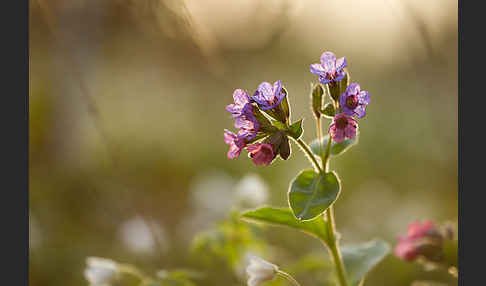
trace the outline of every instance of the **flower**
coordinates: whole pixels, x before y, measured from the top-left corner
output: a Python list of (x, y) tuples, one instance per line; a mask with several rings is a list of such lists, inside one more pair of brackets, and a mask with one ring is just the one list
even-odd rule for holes
[(398, 237), (398, 243), (394, 250), (395, 255), (399, 258), (407, 261), (411, 261), (415, 259), (420, 255), (422, 255), (430, 259), (434, 259), (440, 256), (442, 240), (442, 235), (434, 223), (430, 221), (424, 222), (414, 222), (408, 226), (407, 235)]
[(233, 94), (234, 104), (230, 104), (226, 106), (226, 110), (231, 113), (232, 113), (232, 117), (235, 118), (239, 117), (243, 115), (243, 111), (247, 105), (251, 105), (250, 101), (250, 97), (248, 96), (247, 92), (241, 89), (236, 89)]
[(109, 259), (97, 257), (89, 257), (86, 259), (87, 267), (84, 272), (85, 277), (91, 285), (96, 286), (104, 286), (109, 285), (115, 278), (119, 271), (117, 263)]
[(351, 83), (346, 89), (344, 93), (341, 94), (340, 100), (340, 104), (342, 108), (344, 113), (351, 116), (357, 115), (358, 118), (363, 118), (366, 114), (365, 108), (370, 102), (370, 96), (368, 92), (360, 90), (360, 85), (356, 83)]
[(333, 140), (338, 143), (342, 142), (346, 138), (353, 139), (356, 135), (356, 131), (358, 127), (356, 120), (344, 113), (339, 113), (334, 117), (333, 121), (330, 126), (329, 131), (331, 135)]
[(403, 260), (410, 261), (414, 260), (418, 255), (418, 253), (417, 248), (416, 248), (411, 240), (402, 238), (399, 238), (399, 242), (396, 247), (394, 251), (395, 255), (401, 259)]
[(417, 239), (426, 236), (427, 234), (435, 229), (435, 226), (433, 222), (429, 221), (426, 221), (422, 223), (420, 222), (415, 222), (409, 225), (408, 228), (407, 234), (407, 238), (412, 239)]
[(249, 277), (247, 285), (250, 286), (257, 286), (266, 281), (273, 280), (276, 275), (278, 271), (278, 266), (264, 260), (256, 256), (252, 256), (250, 259), (250, 263), (246, 269), (246, 271)]
[(238, 204), (245, 206), (252, 207), (256, 207), (266, 202), (268, 198), (269, 194), (268, 186), (265, 183), (258, 175), (254, 174), (249, 174), (239, 181), (235, 188), (235, 197)]
[(230, 148), (227, 154), (228, 159), (233, 159), (238, 157), (240, 155), (241, 151), (246, 145), (244, 138), (241, 137), (226, 129), (224, 131), (224, 140), (226, 144), (230, 145)]
[(321, 63), (311, 64), (310, 69), (311, 73), (315, 74), (319, 76), (319, 80), (322, 84), (326, 84), (332, 82), (338, 82), (344, 78), (345, 74), (344, 69), (347, 65), (345, 57), (337, 59), (333, 52), (325, 52), (320, 56)]
[(282, 90), (282, 84), (280, 80), (278, 80), (272, 85), (267, 82), (263, 82), (259, 85), (252, 98), (256, 102), (257, 102), (262, 110), (268, 110), (277, 107), (282, 101), (286, 94)]
[(256, 165), (262, 165), (268, 166), (272, 161), (275, 157), (272, 145), (267, 143), (256, 143), (251, 145), (247, 146), (247, 149), (253, 161)]

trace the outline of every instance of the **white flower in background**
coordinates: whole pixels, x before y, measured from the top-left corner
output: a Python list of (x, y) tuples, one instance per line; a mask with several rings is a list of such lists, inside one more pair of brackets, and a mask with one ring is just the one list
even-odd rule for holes
[[(155, 250), (158, 246), (163, 247), (160, 250), (164, 252), (168, 250), (168, 239), (162, 227), (154, 221), (147, 221), (140, 217), (137, 216), (129, 220), (128, 220), (121, 225), (119, 231), (119, 235), (121, 240), (128, 249), (136, 253), (149, 254), (157, 254)], [(156, 244), (158, 240), (160, 243)]]
[(87, 266), (84, 272), (85, 278), (89, 281), (90, 285), (95, 286), (109, 286), (111, 282), (115, 279), (119, 271), (117, 263), (112, 260), (104, 258), (96, 257), (88, 257), (86, 260)]
[(256, 256), (250, 256), (250, 263), (246, 270), (249, 277), (248, 282), (248, 286), (257, 286), (266, 281), (272, 280), (276, 275), (278, 271), (278, 267), (275, 265), (260, 258)]
[(251, 207), (255, 207), (265, 203), (267, 201), (269, 194), (268, 188), (264, 181), (256, 174), (249, 174), (242, 178), (238, 183), (235, 188), (236, 196), (236, 200), (240, 203), (245, 206)]
[(234, 202), (234, 195), (232, 191), (234, 187), (234, 180), (226, 173), (218, 171), (210, 171), (199, 176), (192, 182), (190, 190), (192, 198), (191, 197), (193, 207), (196, 209), (207, 213), (213, 217), (213, 219), (225, 216)]

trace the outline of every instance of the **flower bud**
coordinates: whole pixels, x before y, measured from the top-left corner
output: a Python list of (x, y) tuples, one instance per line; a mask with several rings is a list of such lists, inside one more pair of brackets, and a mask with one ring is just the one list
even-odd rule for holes
[(282, 141), (280, 145), (280, 148), (279, 153), (281, 158), (285, 160), (287, 160), (289, 157), (291, 153), (291, 151), (289, 141), (287, 136), (283, 136)]
[(311, 96), (312, 106), (312, 110), (314, 113), (315, 117), (319, 119), (320, 117), (320, 113), (322, 106), (322, 96), (324, 92), (324, 91), (321, 85), (319, 84), (315, 84), (317, 85), (312, 86)]
[(256, 143), (254, 144), (246, 146), (249, 153), (249, 155), (253, 161), (256, 165), (263, 165), (267, 166), (272, 162), (275, 157), (276, 152), (274, 152), (272, 145), (267, 143)]
[(257, 286), (262, 284), (263, 282), (273, 280), (276, 275), (279, 267), (258, 257), (252, 256), (250, 259), (250, 263), (246, 270), (249, 277), (247, 285), (250, 286)]
[[(280, 154), (282, 145), (285, 141), (286, 137), (285, 133), (283, 131), (279, 131), (266, 138), (263, 142), (264, 143), (270, 144), (272, 146), (275, 157), (276, 156), (279, 154)], [(286, 151), (287, 150), (284, 150), (284, 156)], [(288, 143), (288, 138), (287, 141)], [(290, 149), (289, 152), (290, 154)]]
[(102, 258), (96, 257), (88, 257), (86, 260), (87, 266), (84, 272), (85, 277), (92, 286), (103, 286), (108, 285), (113, 282), (119, 272), (117, 263), (109, 259)]
[(340, 87), (340, 83), (338, 82), (331, 82), (327, 84), (330, 96), (334, 101), (339, 102), (340, 94), (341, 96)]

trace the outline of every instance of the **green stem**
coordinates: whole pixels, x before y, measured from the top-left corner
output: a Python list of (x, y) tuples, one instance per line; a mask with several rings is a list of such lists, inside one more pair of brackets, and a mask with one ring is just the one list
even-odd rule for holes
[[(338, 241), (336, 238), (336, 230), (334, 218), (334, 212), (332, 204), (326, 212), (329, 237), (329, 242), (328, 246), (331, 254), (333, 258), (340, 286), (347, 286), (344, 266), (338, 245)], [(321, 150), (322, 166), (325, 172), (328, 172), (329, 167), (330, 149), (332, 141), (332, 137), (329, 133), (329, 137), (324, 156)], [(318, 131), (320, 148), (322, 151), (322, 144), (321, 125), (319, 119), (317, 125), (319, 130)]]
[(293, 285), (296, 286), (300, 286), (300, 284), (289, 274), (281, 270), (279, 270), (278, 269), (277, 274), (281, 276), (287, 280)]
[(296, 140), (294, 139), (297, 143), (303, 150), (306, 154), (309, 159), (314, 166), (319, 172), (320, 173), (322, 173), (322, 170), (318, 162), (309, 147), (303, 140), (299, 139)]
[(336, 238), (335, 228), (334, 215), (333, 206), (331, 205), (326, 212), (328, 229), (329, 233), (329, 245), (330, 252), (333, 258), (339, 282), (341, 286), (347, 286), (347, 282), (346, 279), (344, 266), (338, 245), (338, 241)]
[[(329, 166), (328, 166), (330, 155), (330, 149), (332, 141), (332, 137), (329, 133), (329, 137), (325, 152), (324, 157), (322, 159), (323, 164), (323, 168), (327, 173)], [(322, 140), (321, 143), (322, 145)]]
[(321, 162), (324, 162), (324, 155), (322, 145), (322, 132), (321, 121), (321, 117), (320, 115), (317, 119), (316, 117), (317, 125), (317, 133), (319, 145), (319, 153), (321, 158)]

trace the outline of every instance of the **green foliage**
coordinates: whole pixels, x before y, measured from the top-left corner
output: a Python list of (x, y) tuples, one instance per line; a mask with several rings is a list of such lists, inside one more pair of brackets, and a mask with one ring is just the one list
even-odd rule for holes
[(341, 252), (344, 265), (347, 273), (348, 283), (352, 286), (358, 286), (364, 278), (366, 274), (386, 256), (390, 250), (390, 246), (387, 242), (380, 240), (374, 240), (368, 242), (354, 245), (350, 245), (341, 247)]
[(204, 276), (200, 273), (195, 271), (183, 269), (170, 270), (172, 271), (165, 270), (161, 270), (157, 272), (157, 277), (159, 280), (158, 284), (153, 285), (168, 286), (194, 286), (196, 285), (192, 280), (200, 279)]
[[(341, 154), (345, 152), (354, 145), (358, 143), (359, 132), (358, 131), (355, 138), (351, 139), (347, 138), (343, 141), (339, 143), (337, 143), (334, 141), (331, 142), (330, 155), (332, 156), (336, 156)], [(319, 140), (317, 139), (316, 139), (311, 142), (310, 147), (312, 151), (315, 155), (320, 156)], [(329, 138), (329, 134), (328, 134), (324, 136), (323, 137), (322, 142), (323, 146), (327, 146)]]
[(334, 104), (332, 103), (327, 103), (324, 108), (321, 112), (325, 117), (330, 118), (332, 119), (335, 115), (335, 111)]
[(285, 226), (304, 232), (320, 239), (326, 243), (328, 240), (328, 235), (326, 223), (322, 218), (318, 217), (311, 220), (303, 221), (296, 219), (291, 210), (287, 208), (276, 208), (265, 206), (267, 207), (262, 207), (255, 210), (247, 211), (242, 213), (241, 217), (246, 220), (260, 222), (280, 226)]
[(233, 214), (230, 218), (221, 222), (214, 227), (201, 233), (197, 234), (192, 243), (192, 249), (194, 254), (208, 264), (218, 264), (222, 263), (229, 269), (233, 269), (238, 266), (244, 254), (249, 250), (261, 250), (264, 244), (256, 235), (253, 228), (239, 219), (237, 214)]
[(288, 129), (288, 133), (292, 138), (296, 139), (296, 140), (300, 138), (303, 133), (303, 130), (302, 125), (303, 119), (298, 120), (300, 121), (295, 122), (291, 125), (290, 125)]
[(308, 169), (301, 172), (291, 183), (288, 194), (289, 204), (295, 216), (300, 220), (307, 220), (312, 219), (322, 214), (338, 197), (340, 190), (340, 183), (337, 175), (333, 172), (322, 174), (316, 173), (313, 169)]

